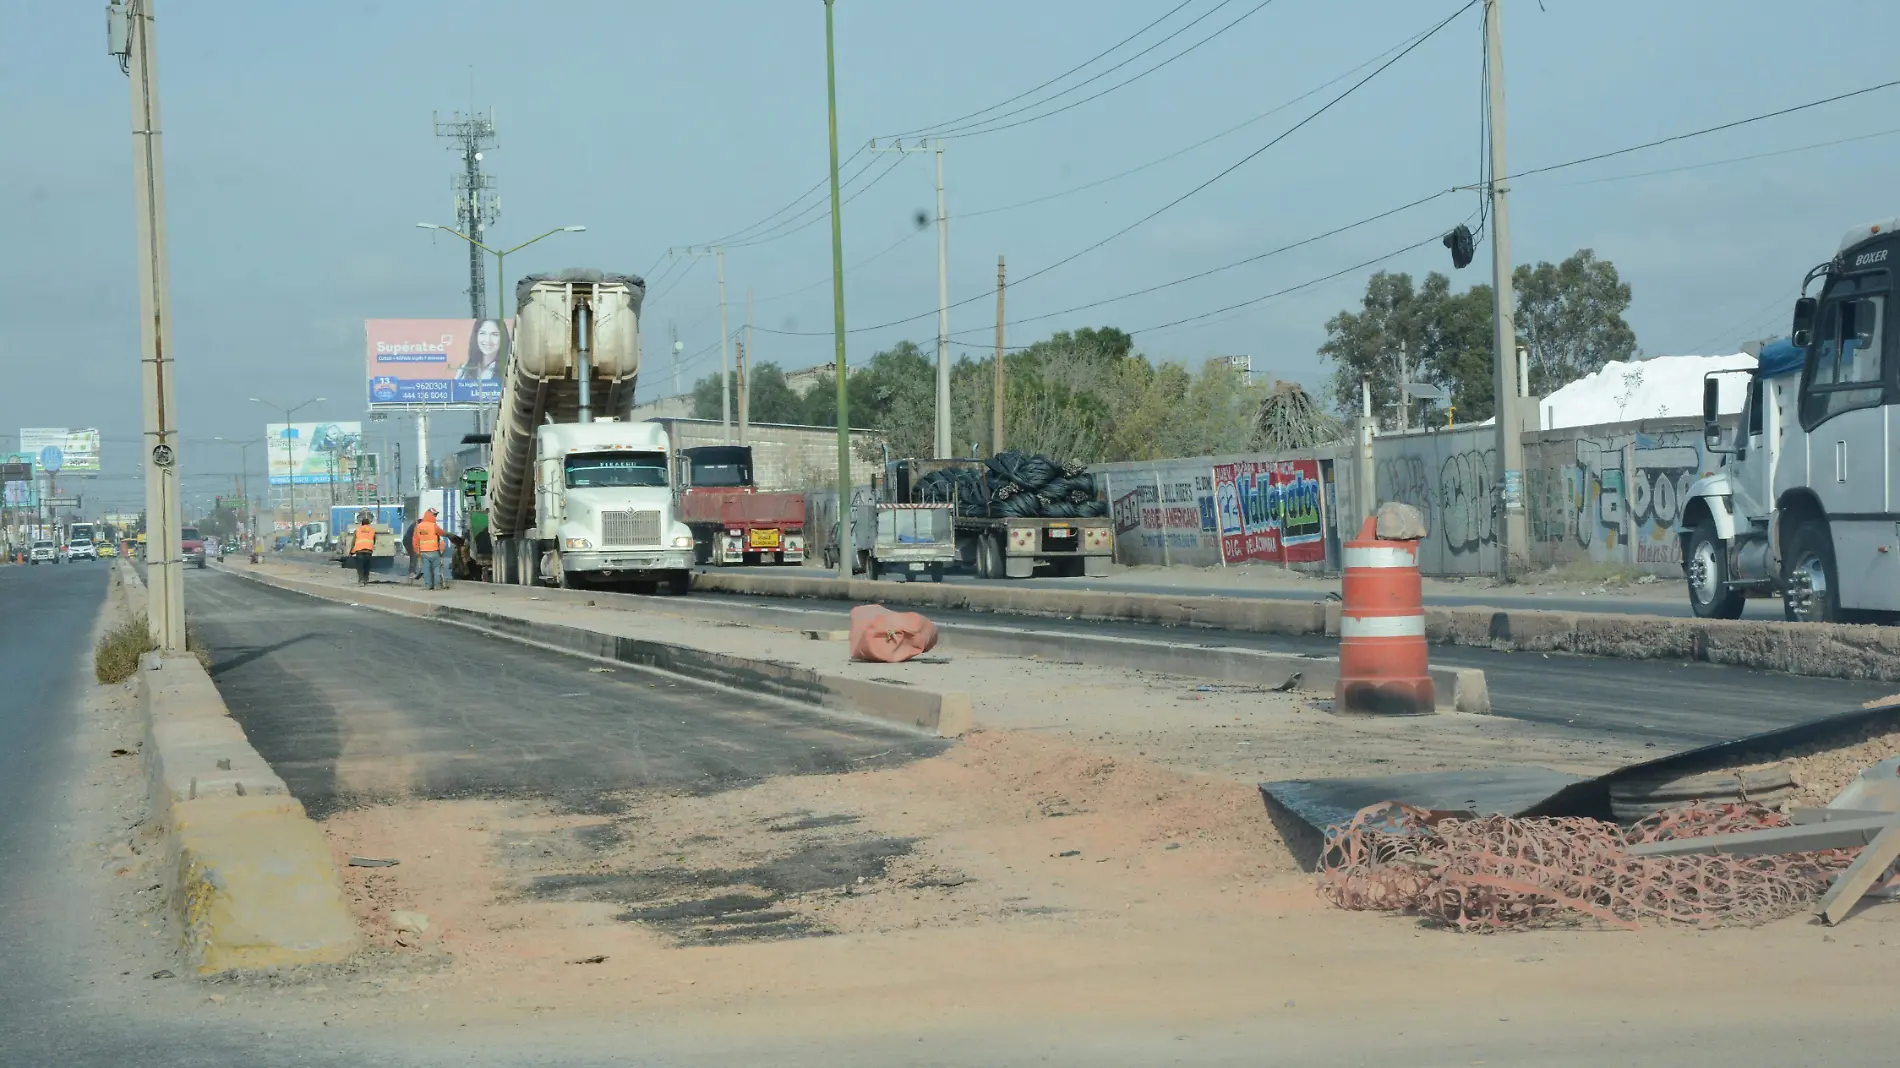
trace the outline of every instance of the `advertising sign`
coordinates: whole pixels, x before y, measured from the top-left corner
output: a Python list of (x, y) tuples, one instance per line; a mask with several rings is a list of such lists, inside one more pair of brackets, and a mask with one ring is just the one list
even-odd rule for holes
[(1320, 503), (1321, 489), (1317, 459), (1265, 462), (1246, 461), (1213, 466), (1222, 555), (1225, 563), (1263, 562), (1317, 562), (1325, 559), (1325, 545)]
[(500, 371), (503, 325), (494, 319), (375, 319), (366, 321), (368, 406), (371, 410), (412, 408), (477, 409), (498, 405), (502, 390)]
[(55, 471), (67, 474), (97, 474), (100, 470), (100, 435), (97, 429), (70, 430), (66, 428), (37, 427), (20, 429), (20, 451), (30, 456), (39, 471)]
[[(32, 454), (23, 452), (0, 455), (0, 464), (12, 471), (0, 480), (0, 503), (10, 508), (23, 508), (36, 506), (37, 500), (33, 478), (34, 467)], [(13, 475), (24, 471), (24, 480), (15, 480)]]
[(349, 479), (351, 461), (359, 450), (362, 432), (360, 422), (267, 424), (268, 466), (269, 483), (274, 486), (327, 484)]

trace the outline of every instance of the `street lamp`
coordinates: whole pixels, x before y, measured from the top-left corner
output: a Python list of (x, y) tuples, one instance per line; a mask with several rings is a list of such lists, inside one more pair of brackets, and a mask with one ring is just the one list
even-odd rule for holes
[(212, 440), (240, 448), (241, 453), (240, 472), (240, 492), (243, 496), (244, 506), (243, 511), (244, 523), (248, 536), (255, 542), (256, 534), (248, 489), (248, 448), (258, 443), (254, 441), (234, 439), (218, 436)]
[(285, 447), (290, 521), (292, 540), (296, 541), (296, 531), (298, 526), (296, 519), (298, 498), (296, 486), (296, 474), (292, 454), (290, 426), (293, 415), (298, 411), (313, 404), (324, 402), (327, 398), (320, 397), (307, 400), (294, 406), (286, 406), (252, 396), (251, 401), (284, 413), (284, 423), (285, 431), (283, 435)]
[(581, 232), (587, 230), (584, 225), (566, 226), (550, 230), (522, 243), (507, 249), (496, 249), (452, 228), (425, 222), (418, 222), (417, 227), (448, 233), (497, 256), (497, 321), (501, 329), (502, 356), (501, 369), (504, 373), (509, 363), (510, 347), (509, 332), (506, 327), (507, 317), (505, 313), (505, 257), (555, 234), (569, 232)]

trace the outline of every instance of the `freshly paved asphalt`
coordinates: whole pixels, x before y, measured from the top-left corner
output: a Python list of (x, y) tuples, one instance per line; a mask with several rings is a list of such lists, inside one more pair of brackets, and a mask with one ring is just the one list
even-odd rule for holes
[(774, 776), (874, 768), (937, 752), (945, 743), (772, 700), (622, 666), (603, 671), (598, 663), (439, 623), (353, 608), (213, 572), (192, 575), (186, 603), (195, 628), (212, 651), (212, 674), (234, 718), (314, 817), (349, 806), (407, 798), (543, 797), (586, 810), (608, 791), (631, 789), (714, 791)]

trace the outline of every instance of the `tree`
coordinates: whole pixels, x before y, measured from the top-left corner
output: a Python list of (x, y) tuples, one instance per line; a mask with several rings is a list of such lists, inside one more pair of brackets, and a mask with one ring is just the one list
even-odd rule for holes
[(1332, 383), (1332, 400), (1341, 411), (1356, 412), (1361, 408), (1362, 382), (1370, 385), (1374, 416), (1396, 409), (1401, 400), (1399, 384), (1405, 372), (1399, 361), (1418, 358), (1421, 338), (1419, 301), (1409, 274), (1378, 271), (1369, 278), (1359, 312), (1342, 311), (1326, 322), (1327, 339), (1318, 349), (1320, 355), (1336, 363)]
[(1631, 287), (1622, 281), (1611, 261), (1597, 259), (1592, 249), (1583, 248), (1556, 265), (1542, 261), (1534, 267), (1519, 265), (1512, 274), (1516, 295), (1516, 327), (1519, 340), (1529, 350), (1532, 394), (1543, 395), (1602, 368), (1607, 362), (1629, 360), (1637, 354), (1635, 334), (1623, 317), (1632, 299)]

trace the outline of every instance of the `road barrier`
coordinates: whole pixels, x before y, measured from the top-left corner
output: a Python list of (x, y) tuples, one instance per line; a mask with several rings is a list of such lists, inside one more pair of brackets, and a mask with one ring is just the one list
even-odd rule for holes
[[(153, 819), (162, 832), (164, 882), (190, 967), (201, 974), (342, 961), (358, 949), (358, 934), (325, 836), (231, 718), (209, 675), (194, 656), (147, 653), (136, 676), (137, 700), (147, 728), (142, 751)], [(126, 610), (135, 616), (143, 614), (144, 588), (129, 565), (116, 568)]]
[(1345, 545), (1340, 624), (1340, 664), (1334, 704), (1335, 712), (1383, 715), (1419, 715), (1434, 712), (1436, 704), (1434, 683), (1429, 673), (1429, 659), (1416, 540), (1384, 540), (1376, 536), (1376, 520), (1368, 517), (1357, 539)]

